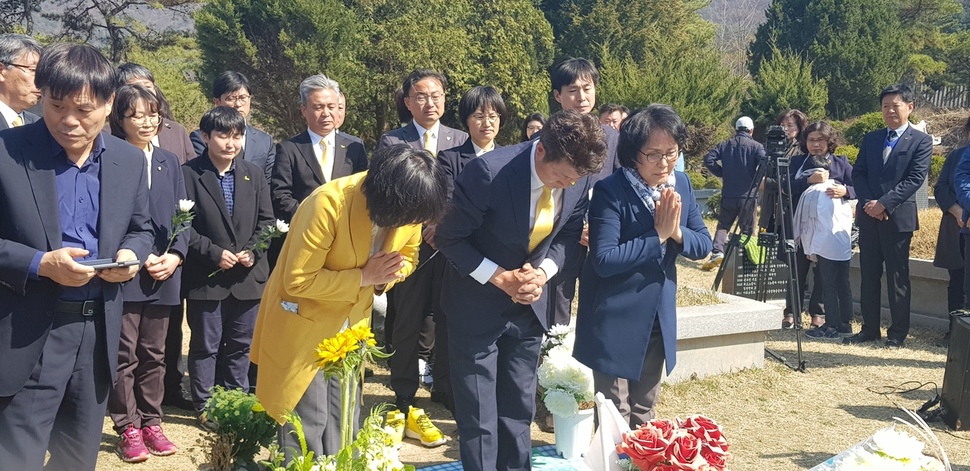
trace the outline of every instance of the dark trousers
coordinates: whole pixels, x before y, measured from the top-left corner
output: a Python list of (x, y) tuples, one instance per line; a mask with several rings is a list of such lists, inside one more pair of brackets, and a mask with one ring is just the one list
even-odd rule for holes
[[(434, 316), (428, 316), (423, 321), (418, 340), (418, 348), (419, 358), (427, 360), (432, 359), (435, 339), (434, 328)], [(384, 321), (385, 351), (394, 351), (394, 346), (393, 335), (396, 316), (396, 311), (394, 297), (398, 288), (396, 284), (394, 288), (386, 293), (387, 303)]]
[(544, 290), (551, 294), (548, 304), (548, 325), (569, 325), (571, 320), (572, 303), (576, 293), (576, 284), (588, 253), (588, 247), (580, 246), (577, 258), (573, 260), (566, 260), (562, 271), (549, 282)]
[(712, 253), (723, 253), (725, 244), (727, 240), (727, 234), (731, 229), (736, 218), (743, 234), (753, 234), (754, 227), (756, 223), (755, 217), (757, 205), (756, 198), (752, 197), (750, 201), (746, 198), (722, 198), (718, 213), (716, 231), (713, 241), (713, 248)]
[(389, 291), (390, 300), (394, 305), (395, 318), (392, 327), (393, 354), (388, 360), (391, 376), (391, 386), (396, 395), (412, 398), (419, 387), (418, 359), (422, 356), (421, 338), (427, 328), (426, 324), (430, 319), (432, 340), (430, 344), (434, 345), (433, 337), (435, 332), (433, 313), (441, 310), (440, 302), (444, 263), (448, 261), (440, 254), (428, 260), (416, 271)]
[[(308, 451), (314, 452), (314, 456), (335, 455), (340, 451), (341, 432), (340, 428), (341, 408), (341, 392), (338, 378), (326, 379), (323, 371), (319, 370), (293, 411), (301, 418)], [(293, 459), (293, 450), (302, 450), (297, 436), (292, 433), (294, 429), (291, 422), (278, 427), (278, 440), (280, 447), (284, 451), (287, 463)], [(359, 429), (359, 416), (362, 397), (363, 383), (358, 386), (358, 395), (354, 415), (354, 437)]]
[(881, 337), (880, 327), (881, 309), (881, 280), (884, 264), (887, 275), (888, 297), (892, 322), (887, 332), (887, 338), (904, 341), (908, 333), (910, 324), (911, 288), (909, 273), (909, 257), (912, 232), (893, 232), (882, 224), (870, 222), (860, 226), (859, 237), (861, 284), (860, 295), (860, 304), (863, 321), (862, 333), (866, 336), (877, 338)]
[[(448, 398), (449, 402), (453, 403), (453, 390), (451, 381), (450, 360), (450, 355), (447, 314), (441, 306), (439, 293), (437, 308), (434, 313), (435, 334), (435, 360), (433, 365), (434, 391)], [(453, 266), (445, 260), (441, 265), (442, 278), (449, 276), (459, 276)]]
[(116, 431), (120, 433), (130, 425), (138, 429), (160, 424), (163, 415), (161, 405), (164, 394), (165, 356), (165, 340), (172, 307), (152, 304), (143, 302), (131, 303), (125, 302), (120, 337), (118, 367), (115, 385), (109, 396), (108, 410)]
[(231, 296), (221, 301), (205, 300), (187, 300), (187, 318), (191, 333), (188, 360), (192, 399), (196, 411), (202, 411), (211, 394), (210, 389), (217, 384), (231, 390), (238, 388), (248, 391), (249, 387), (250, 348), (259, 304), (259, 300), (239, 300)]
[(452, 387), (454, 391), (461, 462), (465, 471), (524, 470), (531, 468), (531, 424), (535, 411), (536, 376), (543, 330), (531, 308), (515, 304), (503, 315), (508, 321), (504, 327), (495, 332), (479, 335), (466, 334), (452, 322), (448, 325), (451, 356)]
[[(30, 471), (48, 470), (61, 471), (94, 471), (102, 435), (101, 433), (111, 380), (108, 373), (103, 315), (84, 317), (79, 314), (57, 314), (41, 355), (24, 387), (13, 396), (0, 398), (0, 468), (5, 470)], [(46, 450), (50, 452), (50, 461), (44, 466)], [(37, 311), (38, 317), (45, 314)]]
[(635, 429), (642, 424), (654, 419), (655, 415), (654, 407), (660, 397), (661, 381), (665, 358), (665, 352), (662, 334), (658, 316), (652, 329), (641, 373), (639, 379), (633, 380), (614, 376), (593, 371), (594, 385), (595, 391), (603, 393), (606, 399), (612, 400), (623, 418), (627, 420), (631, 429)]
[(168, 397), (173, 397), (182, 394), (182, 381), (184, 377), (184, 372), (179, 369), (179, 361), (181, 357), (183, 344), (183, 334), (182, 330), (184, 315), (184, 304), (171, 307), (165, 342), (165, 350), (164, 359), (165, 363), (164, 386), (164, 394)]
[[(952, 269), (948, 270), (949, 280), (947, 291), (948, 297), (948, 311), (951, 312), (970, 307), (967, 302), (966, 293), (970, 292), (966, 287), (967, 281), (965, 275), (966, 262), (965, 260), (964, 267), (957, 269)], [(966, 260), (967, 254), (965, 248), (968, 235), (961, 234), (959, 240), (960, 255)]]
[[(807, 306), (803, 305), (803, 310), (808, 312), (811, 316), (825, 315), (825, 311), (820, 303), (824, 302), (822, 294), (822, 281), (820, 271), (816, 263), (814, 270), (811, 262), (806, 256), (802, 247), (799, 246), (795, 255), (796, 270), (798, 277), (798, 293), (799, 299), (803, 304), (805, 301), (805, 296), (808, 292), (808, 277), (812, 275), (813, 279), (812, 288)], [(793, 311), (790, 305), (790, 297), (786, 297), (786, 305), (784, 311), (785, 315), (792, 315)], [(788, 260), (783, 251), (782, 257), (787, 264)]]
[(821, 290), (826, 308), (826, 320), (825, 325), (838, 329), (841, 333), (850, 333), (853, 314), (853, 304), (849, 274), (851, 262), (831, 260), (818, 256), (817, 268), (816, 272), (821, 274), (822, 284), (815, 291)]

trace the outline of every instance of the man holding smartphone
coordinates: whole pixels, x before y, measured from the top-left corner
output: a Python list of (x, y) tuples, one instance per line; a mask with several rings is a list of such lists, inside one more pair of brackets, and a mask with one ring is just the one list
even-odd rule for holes
[[(146, 162), (142, 151), (101, 131), (113, 100), (116, 71), (98, 50), (88, 45), (53, 44), (44, 50), (35, 72), (35, 81), (43, 96), (43, 120), (0, 133), (0, 286), (0, 357), (5, 365), (0, 370), (0, 461), (4, 469), (33, 470), (95, 470), (108, 395), (116, 369), (122, 313), (121, 283), (132, 279), (139, 265), (100, 269), (77, 262), (110, 257), (115, 263), (146, 259), (153, 240), (149, 223)], [(45, 451), (51, 455), (45, 467)]]

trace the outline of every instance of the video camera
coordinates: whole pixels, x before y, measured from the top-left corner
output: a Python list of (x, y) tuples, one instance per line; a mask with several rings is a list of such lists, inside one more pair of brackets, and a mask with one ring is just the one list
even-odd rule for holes
[(782, 126), (775, 125), (768, 127), (768, 128), (765, 134), (765, 148), (767, 157), (776, 159), (786, 154), (789, 149), (791, 144), (787, 134)]

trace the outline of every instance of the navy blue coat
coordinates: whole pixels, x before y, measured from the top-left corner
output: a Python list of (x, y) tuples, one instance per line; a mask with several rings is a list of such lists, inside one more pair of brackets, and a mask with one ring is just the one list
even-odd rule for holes
[(579, 299), (574, 357), (597, 372), (633, 380), (639, 379), (655, 319), (659, 316), (665, 352), (667, 374), (671, 372), (676, 363), (677, 339), (676, 304), (676, 261), (678, 254), (697, 261), (706, 257), (712, 249), (711, 236), (703, 221), (689, 179), (685, 173), (676, 172), (676, 190), (682, 197), (681, 229), (683, 234), (683, 245), (669, 241), (663, 254), (654, 224), (654, 218), (621, 171), (596, 184), (589, 210), (589, 239), (590, 251), (580, 278)]
[[(54, 319), (53, 309), (61, 288), (49, 278), (31, 279), (27, 275), (34, 254), (62, 248), (62, 232), (60, 224), (54, 167), (54, 140), (43, 120), (38, 122), (0, 132), (0, 286), (0, 362), (0, 397), (12, 396), (22, 388), (41, 355)], [(141, 262), (146, 259), (151, 245), (145, 156), (138, 148), (102, 132), (105, 150), (101, 157), (98, 252), (103, 258), (113, 258), (118, 250), (124, 248), (132, 250)], [(104, 377), (113, 379), (97, 387), (110, 386), (116, 373), (123, 304), (120, 283), (101, 282), (105, 311), (103, 326), (105, 343), (100, 347), (108, 360)]]
[[(183, 174), (178, 156), (157, 146), (153, 152), (150, 170), (152, 177), (149, 193), (149, 210), (154, 237), (151, 253), (161, 255), (165, 250), (172, 232), (172, 218), (176, 211), (179, 199), (186, 199), (186, 192)], [(174, 306), (181, 304), (180, 288), (181, 282), (181, 266), (177, 268), (169, 279), (162, 281), (157, 281), (148, 274), (147, 269), (143, 266), (132, 280), (125, 285), (122, 291), (124, 302), (149, 302), (153, 304)], [(189, 231), (183, 231), (175, 239), (170, 251), (179, 255), (184, 260), (186, 256), (189, 236)]]
[[(515, 304), (507, 294), (490, 283), (481, 284), (470, 276), (486, 257), (507, 270), (520, 268), (527, 262), (536, 268), (545, 258), (551, 258), (561, 269), (568, 252), (577, 250), (588, 202), (590, 179), (584, 176), (572, 186), (563, 190), (562, 205), (551, 234), (530, 253), (529, 247), (531, 169), (530, 164), (533, 141), (489, 152), (482, 158), (473, 159), (466, 164), (456, 183), (452, 201), (453, 207), (438, 226), (435, 239), (440, 251), (453, 263), (460, 276), (446, 277), (442, 291), (442, 304), (449, 317), (449, 325), (471, 335), (477, 335), (503, 328), (509, 319), (502, 317)], [(544, 329), (548, 329), (547, 310), (548, 293), (544, 292), (535, 303), (518, 308), (532, 310)]]
[[(852, 177), (852, 166), (848, 161), (847, 157), (840, 155), (834, 155), (829, 170), (829, 178), (847, 187), (847, 195), (843, 198), (851, 200), (856, 198)], [(804, 170), (810, 168), (810, 163), (803, 168), (803, 165), (809, 156), (802, 154), (792, 158), (789, 166), (790, 182), (792, 194), (792, 210), (796, 208), (801, 195), (809, 188), (808, 177), (799, 177), (798, 175), (800, 168)]]
[[(899, 138), (884, 166), (882, 156), (888, 131), (884, 128), (866, 134), (852, 172), (852, 176), (858, 200), (856, 215), (856, 221), (861, 230), (878, 227), (882, 227), (892, 232), (912, 232), (919, 229), (916, 200), (915, 195), (926, 179), (928, 174), (932, 155), (932, 140), (927, 134), (917, 130), (911, 124)], [(878, 221), (866, 214), (862, 207), (870, 200), (877, 200), (884, 206), (889, 217), (889, 221)]]
[(735, 136), (720, 143), (704, 157), (704, 165), (714, 175), (723, 178), (722, 192), (723, 198), (739, 198), (757, 194), (757, 185), (752, 187), (751, 183), (756, 175), (759, 163), (765, 158), (765, 150), (762, 144), (756, 141), (745, 131), (738, 131)]

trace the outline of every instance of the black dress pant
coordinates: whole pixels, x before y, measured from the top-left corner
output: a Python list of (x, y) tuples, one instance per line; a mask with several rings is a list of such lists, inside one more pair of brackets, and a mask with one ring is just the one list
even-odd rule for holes
[[(56, 313), (54, 322), (40, 357), (26, 383), (14, 396), (0, 397), (0, 469), (23, 471), (94, 471), (97, 459), (111, 380), (108, 372), (104, 319), (103, 314), (86, 317), (79, 314)], [(50, 459), (45, 467), (45, 454), (50, 451)]]
[(164, 393), (165, 397), (174, 397), (182, 395), (182, 381), (184, 377), (184, 371), (179, 369), (179, 364), (182, 353), (183, 343), (183, 337), (184, 303), (172, 307), (168, 324), (165, 342), (165, 349), (164, 360), (165, 364), (164, 387)]
[[(440, 303), (443, 265), (448, 261), (440, 254), (423, 263), (416, 271), (389, 291), (389, 304), (393, 302), (395, 317), (393, 321), (391, 338), (394, 353), (388, 360), (388, 365), (391, 371), (391, 386), (395, 394), (409, 398), (414, 396), (419, 386), (418, 360), (423, 354), (426, 360), (430, 357), (429, 352), (422, 352), (421, 337), (430, 333), (431, 339), (430, 343), (434, 346), (434, 322), (433, 313), (441, 310)], [(427, 332), (429, 322), (431, 332)]]
[(887, 276), (888, 298), (892, 322), (887, 332), (888, 338), (904, 342), (910, 328), (911, 288), (909, 269), (909, 257), (912, 232), (896, 232), (889, 229), (888, 224), (870, 222), (860, 226), (859, 237), (861, 282), (860, 305), (863, 320), (862, 335), (877, 338), (881, 337), (880, 327), (881, 311), (881, 281), (884, 265)]

